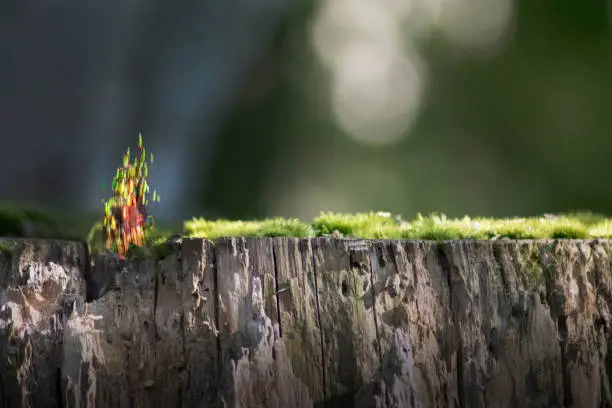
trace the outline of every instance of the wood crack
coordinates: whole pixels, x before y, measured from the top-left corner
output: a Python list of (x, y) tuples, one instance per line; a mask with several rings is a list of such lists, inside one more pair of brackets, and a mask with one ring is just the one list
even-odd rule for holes
[(322, 379), (323, 387), (322, 387), (325, 406), (327, 408), (327, 390), (325, 355), (325, 348), (321, 317), (319, 297), (318, 277), (317, 264), (315, 253), (315, 249), (312, 244), (317, 241), (311, 240), (309, 245), (311, 250), (312, 257), (313, 273), (313, 277), (315, 286), (316, 311), (319, 330), (321, 349), (321, 359)]
[(276, 308), (279, 330), (279, 335), (282, 339), (283, 334), (281, 316), (280, 302), (279, 293), (280, 289), (279, 284), (278, 261), (276, 251), (276, 246), (274, 242), (272, 242), (272, 248), (274, 272), (275, 286), (275, 290), (274, 290), (276, 302)]
[(370, 289), (372, 300), (372, 304), (376, 335), (377, 344), (379, 361), (379, 371), (382, 372), (383, 358), (379, 324), (377, 315), (376, 300), (376, 294), (374, 282), (374, 273), (373, 262), (378, 261), (372, 257), (377, 257), (377, 251), (370, 251), (369, 262), (369, 269)]

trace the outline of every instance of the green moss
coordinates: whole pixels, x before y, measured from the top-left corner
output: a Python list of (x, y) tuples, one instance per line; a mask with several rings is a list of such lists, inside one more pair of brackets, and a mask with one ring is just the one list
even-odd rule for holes
[(498, 239), (502, 238), (515, 239), (540, 239), (551, 238), (555, 239), (568, 238), (590, 238), (589, 228), (577, 219), (566, 217), (549, 218), (543, 217), (504, 219), (478, 218), (472, 219), (468, 217), (461, 219), (448, 219), (443, 216), (433, 215), (428, 217), (420, 217), (408, 227), (404, 234), (406, 238), (439, 240), (464, 239)]
[(533, 291), (545, 283), (544, 269), (541, 263), (541, 258), (539, 248), (537, 245), (528, 245), (521, 250), (520, 255), (519, 262), (521, 266), (521, 273), (524, 284), (527, 289)]
[(312, 226), (314, 231), (317, 236), (323, 236), (336, 233), (346, 237), (379, 238), (401, 238), (401, 229), (398, 225), (397, 221), (388, 213), (381, 212), (375, 213), (367, 213), (345, 214), (327, 212), (314, 219)]
[[(443, 214), (417, 215), (414, 220), (404, 221), (389, 213), (375, 212), (351, 214), (324, 212), (309, 223), (294, 219), (275, 218), (249, 221), (210, 220), (195, 218), (183, 224), (183, 236), (212, 239), (234, 236), (253, 237), (311, 237), (330, 236), (370, 239), (419, 239), (441, 241), (465, 239), (476, 240), (503, 239), (563, 239), (612, 238), (612, 220), (598, 214), (579, 212), (553, 216), (497, 219), (489, 218), (448, 218)], [(69, 216), (57, 217), (38, 209), (0, 202), (0, 236), (24, 237), (24, 221), (35, 230), (34, 235), (41, 238), (53, 238), (78, 239), (88, 241), (93, 252), (103, 249), (103, 244), (98, 229), (90, 229), (93, 221), (86, 224), (83, 220), (63, 221)], [(167, 246), (162, 245), (173, 231), (153, 228), (148, 232), (146, 246), (162, 257), (167, 251)]]
[(418, 214), (416, 220), (405, 225), (402, 232), (401, 237), (407, 239), (423, 239), (427, 240), (440, 241), (464, 239), (485, 239), (491, 236), (476, 223), (473, 223), (469, 218), (457, 219), (449, 219), (443, 214), (433, 214), (427, 217)]
[(428, 216), (417, 215), (414, 221), (400, 221), (387, 212), (347, 214), (325, 212), (314, 219), (310, 225), (296, 220), (275, 219), (259, 221), (240, 221), (193, 219), (184, 224), (185, 236), (214, 239), (225, 236), (279, 236), (308, 237), (333, 235), (351, 238), (378, 239), (421, 239), (439, 241), (466, 239), (480, 240), (505, 238), (512, 239), (567, 239), (612, 238), (612, 220), (599, 215), (586, 212), (554, 216), (502, 219), (465, 217), (451, 220), (442, 214), (432, 214)]
[(590, 234), (594, 237), (607, 239), (612, 238), (612, 219), (605, 219), (595, 224), (590, 227)]
[(576, 219), (565, 217), (560, 217), (555, 219), (543, 218), (533, 218), (506, 220), (488, 220), (487, 227), (495, 236), (505, 237), (513, 239), (542, 239), (549, 238), (560, 239), (564, 238), (569, 239), (581, 239), (590, 237), (588, 227)]
[(280, 236), (303, 237), (313, 236), (312, 228), (307, 224), (295, 219), (288, 219), (276, 218), (259, 221), (237, 221), (219, 220), (215, 221), (200, 219), (195, 219), (185, 222), (184, 227), (184, 235), (188, 237), (193, 237), (213, 239), (221, 237), (237, 236), (254, 237), (276, 237)]

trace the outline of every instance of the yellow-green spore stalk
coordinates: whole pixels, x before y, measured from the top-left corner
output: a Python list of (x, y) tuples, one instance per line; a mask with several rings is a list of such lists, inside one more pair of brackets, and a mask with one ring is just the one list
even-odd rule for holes
[[(117, 169), (112, 185), (112, 195), (104, 204), (103, 234), (106, 248), (116, 252), (123, 258), (131, 245), (139, 246), (144, 243), (147, 225), (152, 221), (152, 217), (147, 217), (146, 210), (149, 203), (148, 197), (151, 192), (147, 180), (149, 172), (146, 156), (146, 151), (143, 145), (141, 133), (139, 134), (138, 151), (133, 160), (131, 160), (129, 147), (123, 158), (123, 166)], [(159, 201), (160, 198), (156, 191), (152, 191), (153, 201)], [(153, 155), (151, 154), (149, 163), (153, 163)]]

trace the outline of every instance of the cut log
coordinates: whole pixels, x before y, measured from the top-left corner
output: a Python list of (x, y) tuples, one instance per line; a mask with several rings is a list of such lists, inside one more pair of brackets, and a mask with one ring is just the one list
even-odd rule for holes
[(86, 245), (74, 242), (0, 239), (0, 407), (229, 407), (233, 408), (372, 407), (420, 408), (433, 407), (612, 407), (611, 373), (612, 359), (610, 308), (612, 304), (612, 259), (610, 241), (547, 240), (537, 241), (451, 241), (443, 243), (415, 241), (272, 238), (225, 238), (213, 242), (196, 238), (172, 242), (164, 259), (144, 248), (121, 260), (106, 252), (95, 256), (91, 265)]
[(62, 377), (61, 368), (63, 364), (62, 347), (65, 327), (71, 315), (83, 309), (85, 294), (84, 270), (88, 267), (87, 245), (63, 241), (20, 240), (2, 239), (0, 245), (0, 407), (63, 407), (60, 393)]

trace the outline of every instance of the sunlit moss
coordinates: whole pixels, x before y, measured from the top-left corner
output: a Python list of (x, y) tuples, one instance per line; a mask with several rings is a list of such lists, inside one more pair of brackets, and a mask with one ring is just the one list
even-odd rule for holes
[(326, 212), (314, 219), (312, 226), (315, 234), (319, 236), (337, 233), (342, 236), (351, 237), (386, 238), (400, 238), (402, 231), (395, 218), (388, 212), (347, 214)]
[[(454, 231), (455, 239), (463, 238), (484, 239), (494, 239), (498, 238), (521, 239), (566, 238), (589, 238), (589, 227), (582, 223), (576, 218), (562, 216), (553, 218), (545, 217), (502, 219), (480, 218), (473, 219), (465, 218), (461, 220), (445, 220), (438, 223), (435, 227), (442, 231), (450, 229)], [(416, 237), (423, 237), (423, 233), (418, 233)]]
[[(483, 240), (500, 239), (535, 239), (558, 238), (580, 239), (591, 238), (612, 238), (612, 220), (601, 215), (586, 212), (523, 218), (496, 219), (492, 218), (449, 218), (442, 214), (418, 215), (412, 220), (404, 221), (392, 214), (383, 212), (356, 213), (352, 214), (324, 212), (309, 223), (294, 219), (277, 218), (249, 221), (209, 220), (195, 218), (184, 223), (181, 236), (214, 239), (221, 237), (241, 236), (246, 237), (314, 237), (327, 236), (372, 239), (419, 239), (441, 241), (463, 239)], [(23, 226), (24, 222), (34, 230), (27, 235), (43, 238), (67, 238), (74, 237), (88, 242), (92, 239), (80, 228), (78, 234), (72, 233), (73, 225), (61, 217), (49, 216), (45, 211), (24, 210), (24, 206), (12, 205), (0, 203), (0, 236), (24, 236)], [(147, 234), (145, 245), (151, 247), (160, 246), (165, 253), (165, 240), (177, 230), (176, 226), (164, 229), (152, 226)]]
[(294, 220), (277, 219), (258, 221), (213, 221), (201, 219), (194, 219), (185, 223), (185, 232), (187, 236), (213, 239), (224, 236), (290, 236), (294, 237), (331, 236), (371, 239), (421, 239), (439, 241), (463, 239), (483, 240), (494, 239), (576, 239), (612, 237), (612, 221), (599, 215), (588, 213), (576, 213), (566, 215), (502, 219), (465, 217), (457, 219), (448, 218), (442, 214), (432, 214), (428, 216), (417, 215), (416, 219), (411, 221), (402, 221), (388, 213), (379, 212), (348, 214), (326, 212), (314, 219), (310, 225)]
[(313, 235), (313, 231), (311, 226), (296, 219), (288, 219), (276, 218), (263, 221), (258, 231), (259, 236), (272, 237), (280, 237), (284, 236), (301, 237), (309, 237)]
[(184, 223), (184, 232), (186, 236), (193, 237), (213, 239), (221, 237), (237, 236), (254, 237), (276, 237), (280, 236), (303, 237), (313, 236), (312, 228), (307, 224), (295, 219), (290, 219), (277, 218), (258, 221), (239, 221), (194, 219)]
[(593, 237), (607, 239), (612, 238), (612, 219), (604, 219), (593, 225), (589, 228), (590, 235)]

